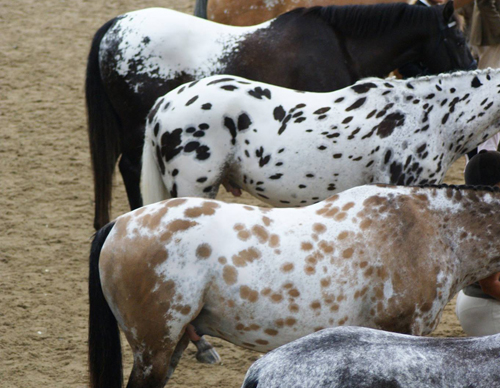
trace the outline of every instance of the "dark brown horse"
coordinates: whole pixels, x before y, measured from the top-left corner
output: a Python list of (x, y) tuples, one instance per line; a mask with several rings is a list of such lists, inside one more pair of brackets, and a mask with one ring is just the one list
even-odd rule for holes
[(88, 60), (86, 87), (90, 145), (95, 187), (95, 212), (94, 227), (99, 228), (108, 222), (111, 197), (112, 177), (116, 162), (121, 154), (119, 166), (125, 185), (131, 209), (141, 207), (142, 201), (139, 186), (145, 119), (155, 100), (160, 96), (186, 82), (217, 74), (231, 74), (280, 86), (307, 91), (325, 92), (345, 87), (366, 76), (384, 76), (407, 62), (420, 61), (433, 73), (472, 68), (475, 63), (456, 24), (452, 1), (445, 6), (433, 7), (417, 7), (404, 4), (381, 4), (372, 6), (318, 7), (294, 10), (266, 23), (251, 27), (235, 27), (218, 24), (167, 9), (147, 9), (126, 14), (109, 21), (99, 29), (94, 38)]

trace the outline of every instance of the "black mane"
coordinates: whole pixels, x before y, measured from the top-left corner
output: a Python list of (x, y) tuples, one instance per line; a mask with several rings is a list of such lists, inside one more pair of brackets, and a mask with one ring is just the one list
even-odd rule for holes
[(411, 5), (404, 3), (392, 3), (390, 4), (360, 5), (336, 6), (318, 6), (307, 8), (298, 8), (282, 15), (277, 18), (300, 17), (311, 16), (320, 18), (330, 25), (339, 33), (343, 35), (363, 37), (370, 36), (379, 36), (398, 27), (418, 26), (425, 31), (434, 28), (437, 15), (442, 11), (441, 7), (423, 7)]
[(438, 184), (420, 184), (413, 187), (425, 188), (448, 189), (456, 190), (463, 191), (461, 190), (470, 191), (484, 191), (489, 192), (500, 193), (500, 188), (496, 186), (478, 185), (458, 185)]

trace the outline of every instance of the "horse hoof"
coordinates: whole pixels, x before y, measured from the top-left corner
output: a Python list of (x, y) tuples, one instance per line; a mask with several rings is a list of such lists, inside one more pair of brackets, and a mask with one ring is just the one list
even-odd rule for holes
[(208, 364), (217, 364), (221, 363), (221, 359), (219, 355), (215, 349), (210, 345), (208, 346), (210, 347), (205, 347), (199, 348), (196, 354), (196, 358), (198, 362)]

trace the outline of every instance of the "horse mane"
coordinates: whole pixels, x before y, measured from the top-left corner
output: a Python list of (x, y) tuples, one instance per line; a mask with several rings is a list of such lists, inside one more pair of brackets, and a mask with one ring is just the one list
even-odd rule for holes
[(428, 30), (435, 25), (435, 17), (430, 17), (430, 15), (438, 15), (437, 11), (432, 7), (422, 7), (410, 5), (406, 3), (392, 3), (388, 4), (362, 5), (333, 6), (318, 6), (307, 8), (297, 8), (277, 18), (294, 16), (298, 17), (311, 16), (319, 18), (332, 26), (335, 30), (344, 35), (349, 36), (357, 36), (361, 37), (382, 35), (398, 26), (406, 26), (417, 25), (423, 30)]
[(496, 186), (478, 185), (460, 185), (438, 184), (419, 184), (412, 187), (425, 188), (448, 189), (459, 191), (483, 191), (493, 193), (500, 193), (500, 187)]
[(417, 85), (421, 83), (427, 83), (442, 80), (445, 82), (449, 80), (452, 81), (457, 78), (465, 76), (473, 76), (489, 74), (494, 75), (500, 73), (500, 68), (492, 68), (491, 67), (484, 69), (480, 69), (469, 71), (457, 71), (450, 73), (444, 73), (433, 75), (420, 76), (418, 77), (403, 79), (398, 79), (394, 77), (385, 78), (369, 77), (364, 78), (357, 81), (354, 85), (359, 84), (363, 84), (368, 82), (372, 82), (383, 83), (388, 82), (392, 84), (408, 84)]

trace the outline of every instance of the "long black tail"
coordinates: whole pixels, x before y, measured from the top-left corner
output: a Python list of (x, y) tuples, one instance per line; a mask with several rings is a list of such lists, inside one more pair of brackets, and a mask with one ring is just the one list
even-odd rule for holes
[(94, 228), (97, 230), (109, 222), (109, 217), (111, 202), (112, 180), (116, 162), (121, 152), (120, 147), (120, 134), (121, 122), (106, 92), (102, 81), (99, 63), (99, 50), (101, 41), (104, 35), (117, 19), (115, 18), (104, 24), (96, 33), (93, 39), (90, 52), (88, 57), (85, 88), (88, 123), (88, 131), (91, 157), (94, 180), (95, 211)]
[(242, 387), (243, 388), (257, 388), (258, 386), (258, 381), (257, 379), (252, 377), (253, 378), (246, 378)]
[(208, 0), (196, 0), (194, 12), (194, 16), (201, 17), (199, 18), (207, 19), (207, 6)]
[(89, 316), (88, 357), (91, 388), (122, 388), (123, 376), (121, 346), (118, 324), (104, 297), (102, 290), (99, 272), (99, 259), (102, 247), (106, 239), (114, 225), (114, 222), (108, 224), (97, 232), (92, 242), (89, 260), (89, 303), (90, 307)]
[(259, 382), (259, 368), (257, 368), (254, 363), (247, 372), (242, 386), (241, 388), (258, 388)]

